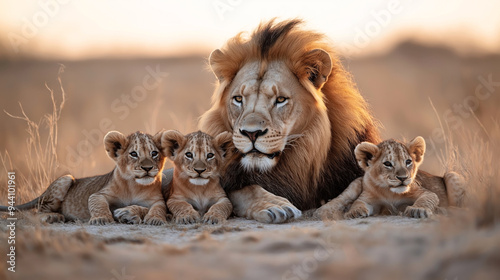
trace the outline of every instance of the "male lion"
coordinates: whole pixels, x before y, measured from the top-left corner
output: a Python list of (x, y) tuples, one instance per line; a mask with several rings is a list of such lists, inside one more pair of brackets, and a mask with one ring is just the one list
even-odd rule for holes
[(261, 24), (248, 39), (240, 34), (229, 40), (224, 48), (213, 51), (208, 61), (219, 82), (213, 96), (213, 106), (200, 119), (200, 128), (213, 136), (226, 131), (232, 132), (235, 146), (240, 153), (235, 156), (224, 174), (221, 184), (228, 193), (236, 215), (263, 222), (278, 223), (301, 215), (301, 210), (316, 208), (324, 201), (335, 197), (343, 191), (351, 181), (363, 174), (361, 169), (357, 166), (353, 152), (355, 146), (362, 141), (379, 142), (378, 130), (363, 98), (322, 34), (300, 29), (301, 21), (295, 19), (276, 23), (272, 21)]

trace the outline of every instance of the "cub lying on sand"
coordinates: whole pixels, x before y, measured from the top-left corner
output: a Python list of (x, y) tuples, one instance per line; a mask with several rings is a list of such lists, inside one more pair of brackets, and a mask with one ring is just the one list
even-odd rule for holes
[[(164, 143), (162, 139), (163, 131), (153, 136), (139, 132), (134, 133), (126, 137), (118, 131), (110, 131), (104, 138), (104, 143), (108, 156), (115, 161), (116, 167), (109, 173), (98, 176), (76, 179), (70, 175), (63, 176), (55, 180), (41, 196), (28, 203), (16, 207), (17, 210), (37, 208), (42, 221), (50, 222), (62, 222), (66, 220), (88, 220), (91, 225), (102, 225), (114, 222), (111, 210), (120, 207), (129, 206), (115, 211), (117, 220), (121, 222), (141, 223), (142, 219), (126, 220), (129, 210), (139, 207), (146, 207), (147, 212), (143, 218), (144, 223), (152, 225), (161, 225), (166, 223), (166, 206), (161, 191), (162, 170), (165, 162)], [(0, 211), (7, 211), (7, 207), (1, 206)]]
[(431, 216), (438, 207), (461, 206), (464, 195), (464, 183), (462, 177), (454, 172), (448, 172), (442, 177), (435, 176), (423, 171), (419, 171), (418, 167), (423, 161), (426, 146), (423, 137), (417, 137), (407, 145), (393, 140), (386, 140), (377, 145), (367, 142), (360, 143), (355, 149), (355, 155), (359, 165), (365, 172), (364, 176), (353, 181), (343, 193), (317, 210), (316, 214), (320, 217), (338, 219), (343, 215), (345, 207), (354, 201), (348, 212), (343, 217), (349, 219), (369, 216), (388, 211), (391, 215), (403, 212), (405, 216), (416, 218), (425, 218)]
[(172, 160), (175, 165), (174, 170), (173, 178), (168, 187), (170, 191), (167, 201), (168, 208), (172, 213), (177, 223), (192, 223), (200, 221), (213, 224), (225, 221), (229, 217), (232, 212), (233, 207), (221, 186), (219, 177), (226, 154), (232, 144), (232, 134), (228, 132), (224, 132), (218, 135), (214, 138), (200, 131), (189, 134), (185, 136), (177, 131), (172, 130), (165, 132), (164, 138), (167, 146), (166, 151), (168, 157)]

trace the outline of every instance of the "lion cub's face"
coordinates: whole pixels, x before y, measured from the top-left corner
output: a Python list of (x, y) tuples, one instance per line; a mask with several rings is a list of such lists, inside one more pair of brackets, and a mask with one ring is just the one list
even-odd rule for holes
[(388, 188), (395, 193), (405, 193), (410, 189), (409, 185), (413, 182), (419, 166), (423, 161), (425, 150), (425, 140), (420, 136), (412, 140), (408, 145), (392, 140), (386, 140), (377, 145), (368, 142), (364, 142), (358, 145), (355, 150), (356, 159), (361, 168), (365, 170), (365, 179), (367, 179), (379, 187), (384, 188)]
[(232, 143), (232, 135), (228, 132), (224, 132), (214, 137), (200, 131), (189, 134), (185, 136), (176, 130), (167, 131), (164, 138), (168, 146), (166, 150), (168, 157), (174, 162), (175, 167), (182, 177), (188, 179), (191, 184), (198, 185), (206, 185), (210, 180), (218, 177), (220, 170), (226, 151)]
[(122, 177), (127, 180), (132, 180), (141, 185), (148, 185), (161, 180), (161, 174), (166, 158), (163, 148), (161, 138), (164, 132), (160, 132), (154, 136), (140, 132), (134, 133), (126, 137), (118, 131), (111, 131), (104, 138), (105, 147), (109, 157), (115, 161), (119, 172)]

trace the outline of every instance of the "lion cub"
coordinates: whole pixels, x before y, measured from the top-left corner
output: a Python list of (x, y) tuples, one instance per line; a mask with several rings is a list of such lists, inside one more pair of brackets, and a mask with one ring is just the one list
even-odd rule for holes
[(327, 218), (337, 218), (342, 215), (345, 206), (354, 202), (344, 217), (348, 219), (371, 216), (386, 211), (392, 214), (403, 212), (405, 216), (416, 218), (425, 218), (434, 214), (437, 207), (461, 206), (464, 195), (464, 183), (462, 177), (454, 172), (448, 172), (442, 177), (435, 176), (417, 169), (423, 161), (426, 147), (425, 140), (419, 135), (407, 145), (394, 140), (386, 140), (377, 145), (367, 142), (360, 143), (355, 149), (355, 155), (359, 165), (365, 172), (364, 176), (354, 180), (342, 194), (320, 208), (317, 213), (321, 216)]
[[(98, 176), (76, 179), (70, 175), (63, 176), (55, 180), (41, 196), (28, 203), (15, 207), (18, 210), (23, 210), (37, 208), (42, 221), (51, 223), (69, 220), (88, 220), (91, 225), (102, 225), (114, 222), (112, 211), (114, 209), (115, 218), (120, 222), (135, 223), (143, 222), (150, 225), (161, 225), (166, 223), (166, 207), (161, 189), (162, 170), (166, 159), (164, 150), (165, 142), (162, 138), (163, 131), (153, 136), (139, 132), (134, 133), (126, 137), (121, 132), (111, 131), (104, 138), (104, 145), (108, 155), (116, 163), (116, 167), (109, 173)], [(143, 213), (142, 217), (126, 218), (133, 212), (139, 212)], [(0, 210), (5, 211), (10, 210), (6, 207), (2, 206)]]
[(229, 217), (232, 212), (233, 207), (221, 186), (219, 180), (219, 176), (226, 153), (232, 143), (232, 134), (228, 132), (224, 132), (218, 135), (214, 138), (200, 131), (189, 134), (185, 136), (177, 131), (172, 130), (165, 133), (165, 138), (167, 145), (167, 152), (168, 156), (174, 163), (174, 171), (173, 178), (168, 187), (170, 191), (167, 201), (167, 205), (177, 223), (192, 223), (200, 221), (214, 224), (225, 221)]

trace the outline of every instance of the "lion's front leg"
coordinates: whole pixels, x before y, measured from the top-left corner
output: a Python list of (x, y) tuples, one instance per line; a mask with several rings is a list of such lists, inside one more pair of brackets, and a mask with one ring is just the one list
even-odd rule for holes
[(294, 206), (291, 202), (284, 198), (275, 195), (265, 190), (261, 186), (255, 185), (251, 185), (237, 191), (232, 192), (229, 194), (229, 198), (232, 203), (234, 208), (233, 212), (238, 216), (256, 220), (260, 222), (269, 223), (281, 223), (291, 219), (298, 218), (302, 215), (302, 212)]

